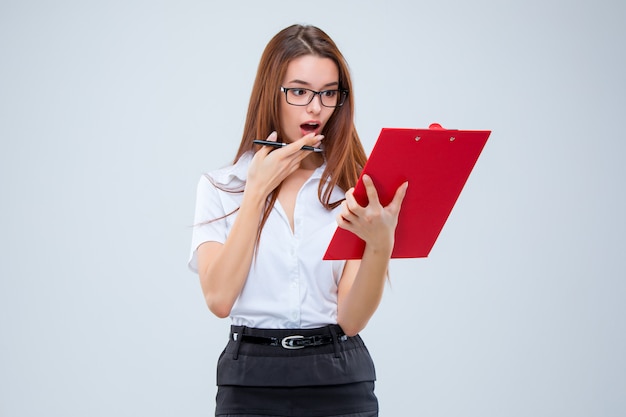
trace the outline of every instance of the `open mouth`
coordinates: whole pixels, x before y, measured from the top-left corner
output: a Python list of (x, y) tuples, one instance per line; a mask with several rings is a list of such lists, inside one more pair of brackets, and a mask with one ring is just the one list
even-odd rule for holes
[(309, 134), (315, 132), (316, 134), (319, 133), (318, 130), (321, 124), (313, 122), (308, 122), (300, 125), (301, 130), (303, 134), (304, 135)]

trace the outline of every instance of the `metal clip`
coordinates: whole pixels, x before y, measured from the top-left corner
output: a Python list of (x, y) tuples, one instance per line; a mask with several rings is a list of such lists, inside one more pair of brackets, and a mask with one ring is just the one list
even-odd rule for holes
[(294, 346), (293, 343), (294, 339), (301, 339), (305, 337), (301, 335), (294, 335), (292, 336), (288, 336), (282, 339), (281, 342), (282, 347), (286, 349), (300, 349), (306, 347), (304, 346)]

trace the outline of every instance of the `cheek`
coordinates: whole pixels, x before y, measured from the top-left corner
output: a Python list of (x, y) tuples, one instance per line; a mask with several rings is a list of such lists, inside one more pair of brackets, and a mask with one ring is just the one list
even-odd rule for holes
[(292, 108), (281, 108), (280, 126), (283, 136), (283, 140), (289, 142), (296, 140), (300, 138), (300, 133), (297, 114), (296, 116)]
[(280, 129), (284, 132), (285, 132), (286, 127), (287, 129), (289, 125), (290, 115), (288, 110), (283, 103), (281, 103), (279, 111), (280, 111), (279, 116)]
[(336, 109), (327, 109), (329, 110), (328, 113), (324, 114), (324, 117), (322, 121), (323, 121), (324, 125), (328, 124), (327, 123), (333, 115), (335, 113)]

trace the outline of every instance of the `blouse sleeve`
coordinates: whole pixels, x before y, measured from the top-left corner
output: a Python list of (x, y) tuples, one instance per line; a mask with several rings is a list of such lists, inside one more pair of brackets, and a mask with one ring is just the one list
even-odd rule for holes
[(202, 176), (198, 182), (196, 198), (196, 202), (191, 245), (191, 251), (188, 263), (189, 270), (198, 273), (197, 254), (197, 249), (202, 243), (210, 241), (224, 243), (227, 236), (227, 221), (222, 217), (226, 215), (220, 196), (220, 191), (209, 180), (206, 176)]

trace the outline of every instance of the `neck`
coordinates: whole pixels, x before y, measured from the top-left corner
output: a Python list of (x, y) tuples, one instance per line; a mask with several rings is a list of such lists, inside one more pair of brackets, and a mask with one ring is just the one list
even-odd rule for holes
[(322, 155), (318, 153), (311, 152), (311, 155), (302, 160), (300, 164), (300, 169), (309, 170), (314, 170), (323, 164), (324, 160)]

